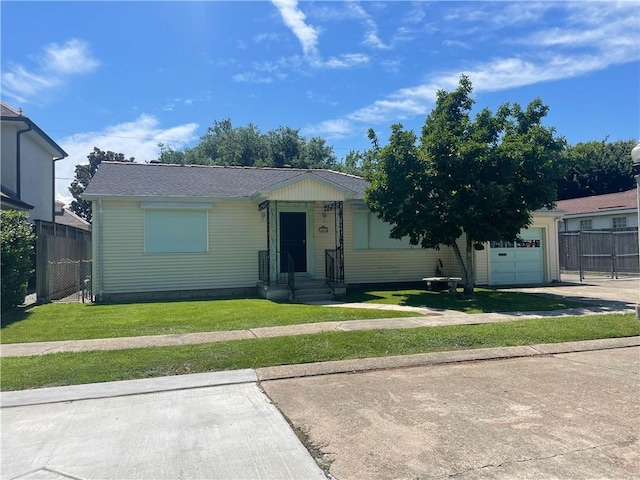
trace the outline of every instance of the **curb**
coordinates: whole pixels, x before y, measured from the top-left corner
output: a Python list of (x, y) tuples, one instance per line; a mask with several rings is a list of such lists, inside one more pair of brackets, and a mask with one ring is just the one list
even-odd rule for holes
[(369, 371), (434, 365), (474, 361), (529, 357), (566, 353), (592, 351), (640, 346), (640, 336), (572, 342), (478, 349), (451, 351), (409, 355), (334, 361), (258, 368), (256, 372), (259, 381), (277, 380), (313, 376), (347, 373), (359, 373)]

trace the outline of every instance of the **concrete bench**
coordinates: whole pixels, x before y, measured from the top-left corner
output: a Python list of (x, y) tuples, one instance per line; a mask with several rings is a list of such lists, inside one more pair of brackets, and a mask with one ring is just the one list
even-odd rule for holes
[(449, 291), (449, 293), (455, 293), (457, 285), (463, 280), (457, 277), (426, 277), (422, 279), (426, 284), (427, 290), (438, 291), (442, 290), (446, 287)]

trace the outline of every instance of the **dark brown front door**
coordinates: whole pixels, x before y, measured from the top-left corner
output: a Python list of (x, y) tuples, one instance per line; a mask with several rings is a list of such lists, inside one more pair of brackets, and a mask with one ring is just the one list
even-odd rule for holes
[(281, 272), (287, 272), (287, 253), (291, 254), (295, 263), (295, 272), (307, 272), (306, 239), (306, 213), (302, 212), (280, 212), (280, 250), (281, 254), (280, 267)]

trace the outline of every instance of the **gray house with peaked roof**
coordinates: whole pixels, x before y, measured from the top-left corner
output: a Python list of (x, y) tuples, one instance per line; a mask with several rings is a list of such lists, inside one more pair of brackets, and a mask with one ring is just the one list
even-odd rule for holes
[(0, 204), (2, 209), (28, 210), (31, 220), (54, 221), (54, 194), (55, 161), (66, 157), (67, 153), (21, 111), (0, 102), (1, 146), (0, 153), (1, 177), (1, 189)]
[[(344, 291), (345, 286), (372, 283), (417, 282), (423, 277), (433, 275), (441, 261), (448, 276), (458, 274), (453, 253), (444, 247), (437, 251), (410, 245), (408, 240), (389, 239), (390, 227), (369, 210), (364, 202), (366, 182), (363, 178), (329, 170), (315, 170), (103, 162), (85, 192), (83, 197), (93, 203), (93, 291), (99, 300), (217, 294), (255, 294), (256, 290), (265, 297), (302, 299), (331, 297)], [(539, 213), (528, 231), (534, 235), (528, 244), (530, 254), (521, 266), (531, 270), (531, 262), (537, 262), (536, 275), (519, 278), (544, 282), (558, 279), (556, 213)], [(478, 284), (492, 284), (491, 258), (478, 251), (477, 258)], [(512, 263), (502, 261), (503, 269), (518, 268), (517, 260), (508, 255)], [(517, 246), (495, 245), (496, 250), (512, 253)], [(518, 281), (516, 274), (500, 278)]]

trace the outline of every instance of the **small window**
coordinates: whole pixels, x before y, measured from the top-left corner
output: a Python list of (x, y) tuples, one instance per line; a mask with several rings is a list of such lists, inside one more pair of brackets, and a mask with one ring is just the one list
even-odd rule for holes
[(625, 217), (616, 217), (612, 219), (612, 228), (615, 230), (623, 229), (627, 227), (627, 218)]
[(593, 228), (593, 224), (591, 219), (587, 220), (581, 220), (580, 223), (580, 229), (581, 231), (586, 230), (592, 230)]

